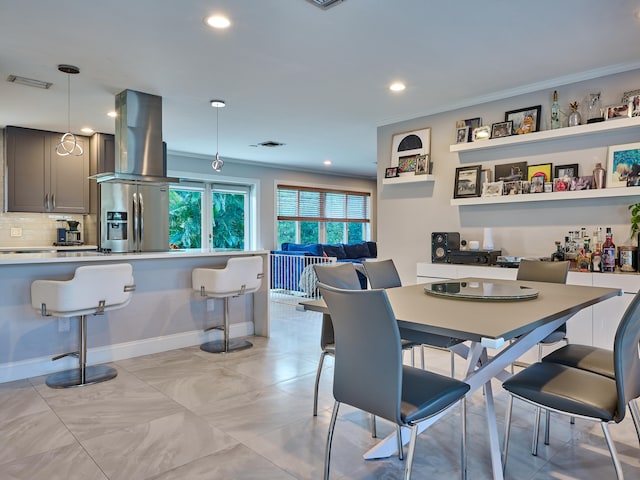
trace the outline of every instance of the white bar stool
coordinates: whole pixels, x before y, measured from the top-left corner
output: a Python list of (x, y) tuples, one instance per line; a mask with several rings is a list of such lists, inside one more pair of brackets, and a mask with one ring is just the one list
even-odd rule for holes
[(132, 268), (131, 264), (114, 264), (110, 265), (83, 266), (76, 269), (73, 278), (67, 281), (51, 280), (35, 280), (31, 285), (31, 302), (33, 308), (40, 311), (43, 316), (71, 317), (78, 316), (80, 320), (79, 339), (79, 351), (66, 353), (53, 357), (54, 361), (69, 355), (79, 357), (79, 368), (58, 372), (47, 377), (46, 384), (52, 388), (65, 388), (81, 386), (107, 381), (117, 376), (117, 371), (113, 368), (105, 365), (87, 366), (87, 315), (101, 315), (107, 311), (122, 308), (128, 304), (135, 287), (133, 283)]
[(261, 257), (255, 256), (229, 258), (224, 268), (195, 268), (192, 272), (192, 288), (200, 293), (201, 297), (214, 298), (224, 298), (223, 325), (206, 328), (205, 332), (215, 328), (223, 331), (223, 340), (216, 340), (204, 343), (199, 347), (204, 351), (212, 353), (226, 353), (253, 347), (250, 342), (240, 339), (231, 339), (229, 335), (229, 298), (255, 292), (261, 287), (263, 275), (263, 261)]

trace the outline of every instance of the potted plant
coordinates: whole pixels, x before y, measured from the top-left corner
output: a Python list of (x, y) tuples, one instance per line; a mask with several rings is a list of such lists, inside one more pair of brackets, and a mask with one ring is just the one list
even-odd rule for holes
[(632, 241), (637, 238), (637, 235), (640, 231), (640, 203), (636, 203), (628, 206), (631, 216), (630, 221), (631, 219), (631, 237)]

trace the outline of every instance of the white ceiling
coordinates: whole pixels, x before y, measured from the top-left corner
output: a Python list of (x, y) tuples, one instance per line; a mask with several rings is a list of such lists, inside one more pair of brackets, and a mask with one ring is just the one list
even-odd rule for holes
[[(105, 133), (114, 133), (114, 121), (105, 114), (114, 108), (114, 95), (127, 88), (163, 96), (163, 134), (169, 150), (211, 155), (216, 153), (216, 111), (209, 106), (209, 99), (224, 98), (228, 106), (220, 111), (219, 150), (222, 157), (351, 175), (376, 176), (376, 127), (429, 114), (640, 67), (640, 20), (634, 15), (640, 8), (640, 0), (483, 0), (347, 0), (324, 12), (305, 0), (115, 0), (102, 2), (86, 0), (0, 0), (0, 124), (60, 131), (67, 131), (67, 76), (56, 69), (61, 62), (78, 66), (81, 74), (71, 77), (71, 128), (76, 134), (83, 125)], [(5, 82), (10, 74), (53, 82), (49, 91)], [(215, 31), (204, 25), (204, 18), (213, 13), (227, 14), (233, 25), (225, 31)], [(397, 79), (408, 84), (404, 93), (391, 93), (386, 87)], [(270, 148), (252, 146), (270, 140), (285, 143), (284, 147)], [(327, 158), (334, 163), (328, 168), (321, 163)]]

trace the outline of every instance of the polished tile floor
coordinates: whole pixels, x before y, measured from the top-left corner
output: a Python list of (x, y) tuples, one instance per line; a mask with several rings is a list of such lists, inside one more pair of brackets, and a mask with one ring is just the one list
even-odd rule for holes
[[(79, 389), (53, 390), (44, 385), (44, 377), (0, 384), (0, 479), (42, 480), (235, 479), (321, 479), (325, 437), (332, 405), (331, 388), (332, 360), (328, 360), (321, 384), (319, 416), (312, 417), (312, 391), (319, 352), (320, 314), (295, 310), (296, 299), (280, 295), (272, 300), (271, 339), (256, 338), (252, 349), (223, 356), (205, 353), (194, 347), (115, 362), (119, 375), (112, 381)], [(552, 417), (551, 446), (540, 445), (538, 457), (529, 455), (533, 411), (516, 402), (506, 477), (512, 479), (610, 479), (616, 477), (599, 426), (578, 420), (574, 426), (564, 417)], [(360, 454), (376, 442), (369, 434), (368, 415), (344, 406), (335, 431), (332, 479), (400, 479), (404, 463), (395, 458), (378, 461), (363, 461)], [(453, 479), (459, 474), (459, 419), (457, 409), (419, 437), (413, 478)], [(481, 393), (469, 400), (468, 417), (469, 478), (474, 480), (491, 478)], [(640, 453), (632, 421), (628, 418), (611, 429), (627, 479), (640, 478)], [(427, 362), (431, 369), (447, 374), (449, 362), (448, 353), (427, 348)], [(498, 418), (503, 418), (507, 397), (496, 382), (495, 389)], [(380, 437), (392, 431), (392, 427), (381, 420), (377, 429)]]

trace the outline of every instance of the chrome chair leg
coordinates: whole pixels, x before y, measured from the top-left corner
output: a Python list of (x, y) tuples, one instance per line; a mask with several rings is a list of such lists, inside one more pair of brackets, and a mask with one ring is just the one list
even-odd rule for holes
[(624, 477), (622, 469), (616, 450), (615, 445), (610, 435), (607, 423), (601, 421), (601, 424), (605, 439), (611, 455), (612, 460), (614, 464), (616, 475), (618, 480), (623, 480)]
[(467, 464), (466, 441), (466, 396), (461, 399), (461, 413), (460, 411), (461, 419), (461, 476), (462, 480), (467, 480)]
[(544, 445), (549, 445), (550, 427), (550, 411), (546, 410), (545, 425)]
[(633, 420), (639, 443), (640, 441), (640, 412), (637, 405), (636, 400), (631, 400), (628, 404), (631, 416)]
[(317, 416), (318, 397), (319, 383), (325, 357), (328, 353), (324, 350), (321, 354), (319, 362), (315, 381), (314, 392), (313, 416)]
[(406, 461), (405, 466), (404, 480), (410, 480), (415, 449), (417, 438), (418, 429), (417, 425), (411, 425), (411, 437), (409, 445), (409, 448)]
[(532, 449), (532, 455), (537, 456), (538, 444), (538, 439), (540, 426), (541, 410), (543, 410), (539, 407), (536, 407), (536, 414), (533, 432)]
[(455, 353), (452, 351), (450, 351), (450, 366), (451, 378), (455, 378)]
[(503, 474), (505, 473), (507, 460), (508, 448), (510, 432), (510, 427), (512, 412), (513, 402), (513, 398), (511, 395), (507, 406), (505, 421), (505, 429), (504, 442), (502, 456)]
[(337, 418), (340, 403), (336, 401), (334, 404), (334, 406), (331, 419), (327, 436), (326, 446), (325, 451), (324, 474), (324, 479), (329, 480), (330, 462), (331, 448), (333, 435)]
[(376, 419), (375, 415), (371, 414), (370, 416), (371, 426), (371, 434), (372, 438), (377, 438), (377, 434)]
[(398, 456), (399, 460), (403, 460), (404, 456), (403, 451), (402, 432), (401, 427), (400, 425), (396, 425), (397, 429), (396, 433), (398, 448)]

